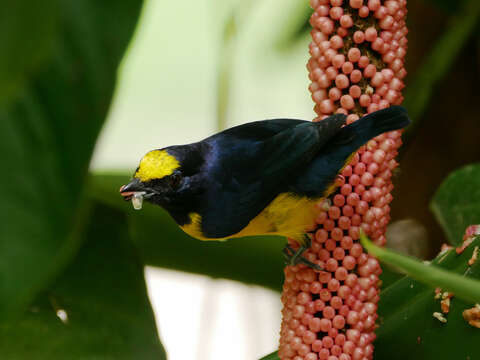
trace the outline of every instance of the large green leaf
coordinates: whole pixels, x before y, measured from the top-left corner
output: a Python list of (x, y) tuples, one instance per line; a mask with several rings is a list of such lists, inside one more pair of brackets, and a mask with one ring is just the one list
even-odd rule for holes
[[(73, 261), (50, 289), (39, 296), (22, 318), (0, 325), (0, 358), (12, 360), (21, 359), (67, 359), (71, 360), (104, 359), (166, 359), (164, 351), (158, 339), (152, 311), (148, 299), (143, 276), (143, 268), (129, 239), (124, 213), (98, 206), (93, 213), (92, 222), (85, 236), (85, 242)], [(64, 310), (68, 318), (63, 323), (57, 315), (57, 311)]]
[(278, 352), (276, 351), (274, 352), (269, 354), (261, 358), (260, 360), (280, 360), (278, 354)]
[(480, 164), (473, 164), (451, 173), (441, 185), (434, 196), (430, 206), (438, 221), (444, 230), (450, 243), (456, 245), (460, 244), (466, 228), (470, 225), (480, 224)]
[[(391, 264), (395, 264), (415, 277), (433, 285), (428, 286), (408, 276), (392, 284), (381, 292), (379, 307), (379, 326), (375, 343), (375, 358), (380, 359), (469, 359), (475, 359), (480, 357), (480, 349), (478, 345), (480, 338), (480, 330), (469, 325), (463, 318), (462, 314), (463, 310), (473, 307), (474, 303), (456, 296), (451, 299), (450, 312), (444, 316), (448, 320), (445, 324), (432, 316), (434, 312), (441, 312), (440, 300), (434, 300), (435, 292), (431, 274), (421, 273), (435, 271), (433, 267), (442, 269), (444, 276), (448, 269), (448, 273), (444, 278), (437, 276), (437, 285), (445, 284), (443, 291), (449, 289), (457, 289), (462, 298), (478, 298), (478, 288), (480, 288), (480, 261), (475, 262), (472, 266), (468, 266), (468, 261), (472, 256), (474, 249), (480, 245), (480, 236), (460, 255), (453, 249), (441, 254), (429, 265), (424, 265), (420, 262), (414, 266), (406, 265), (404, 260), (398, 261), (386, 256), (387, 250), (379, 254), (377, 250), (368, 246), (374, 254), (378, 254), (381, 260), (386, 260)], [(472, 281), (471, 294), (465, 295), (465, 289), (459, 289), (463, 284), (447, 284), (452, 273), (460, 278), (459, 282)], [(404, 255), (396, 254), (399, 258), (408, 259)]]
[[(19, 310), (40, 290), (44, 288), (62, 266), (67, 262), (78, 246), (78, 231), (86, 214), (80, 205), (80, 201), (94, 144), (106, 115), (115, 84), (117, 67), (134, 29), (141, 5), (139, 0), (114, 1), (76, 0), (61, 0), (59, 4), (59, 19), (51, 52), (46, 59), (27, 80), (15, 99), (0, 106), (0, 149), (3, 173), (0, 177), (0, 186), (3, 190), (0, 205), (0, 216), (2, 223), (0, 230), (0, 318)], [(42, 11), (49, 11), (49, 6), (36, 13), (38, 20), (52, 21)], [(15, 21), (28, 21), (29, 16)]]
[(20, 90), (27, 77), (40, 66), (50, 55), (55, 37), (55, 33), (59, 18), (59, 0), (17, 0), (15, 1), (2, 1), (0, 15), (0, 103), (4, 103)]
[(205, 242), (194, 239), (184, 233), (163, 209), (146, 203), (141, 211), (134, 211), (131, 204), (122, 200), (117, 189), (130, 178), (126, 175), (97, 175), (92, 177), (89, 193), (96, 200), (124, 211), (127, 215), (130, 234), (138, 248), (143, 259), (147, 264), (218, 277), (226, 278), (263, 286), (279, 291), (283, 280), (283, 259), (281, 251), (285, 243), (284, 239), (280, 237), (253, 237), (234, 239), (223, 242)]

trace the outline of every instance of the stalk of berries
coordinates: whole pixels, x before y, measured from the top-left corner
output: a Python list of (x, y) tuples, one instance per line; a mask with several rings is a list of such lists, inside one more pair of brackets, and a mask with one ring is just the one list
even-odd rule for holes
[[(378, 277), (381, 271), (378, 261), (364, 252), (359, 242), (360, 227), (377, 244), (384, 245), (386, 227), (390, 219), (390, 203), (392, 199), (392, 171), (398, 166), (395, 157), (401, 142), (401, 131), (393, 131), (371, 140), (357, 152), (337, 179), (338, 190), (331, 197), (331, 205), (316, 218), (317, 227), (312, 234), (312, 246), (304, 255), (309, 260), (322, 266), (325, 270), (318, 272), (302, 264), (286, 267), (282, 298), (284, 306), (279, 351), (281, 360), (360, 360), (373, 358), (373, 345), (378, 297)], [(307, 65), (311, 82), (309, 89), (315, 102), (316, 122), (334, 113), (348, 114), (347, 123), (353, 122), (363, 115), (402, 102), (403, 79), (406, 74), (404, 59), (407, 49), (406, 0), (309, 0), (314, 12), (310, 19), (312, 41), (309, 46), (311, 56)]]

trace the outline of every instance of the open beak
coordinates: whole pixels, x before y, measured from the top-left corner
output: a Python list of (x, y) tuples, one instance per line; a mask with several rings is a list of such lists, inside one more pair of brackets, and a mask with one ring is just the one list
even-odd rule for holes
[(133, 178), (129, 183), (120, 187), (120, 193), (124, 200), (128, 201), (137, 193), (142, 193), (144, 194), (148, 192), (148, 188), (147, 190), (138, 178)]

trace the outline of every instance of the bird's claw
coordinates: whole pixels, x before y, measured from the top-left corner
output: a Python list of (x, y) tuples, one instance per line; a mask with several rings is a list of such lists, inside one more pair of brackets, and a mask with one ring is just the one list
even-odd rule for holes
[(296, 265), (302, 263), (313, 269), (318, 271), (322, 270), (322, 267), (310, 261), (301, 255), (311, 246), (311, 241), (309, 237), (305, 234), (305, 243), (299, 247), (299, 249), (295, 251), (288, 243), (283, 250), (284, 258), (285, 256), (286, 265)]

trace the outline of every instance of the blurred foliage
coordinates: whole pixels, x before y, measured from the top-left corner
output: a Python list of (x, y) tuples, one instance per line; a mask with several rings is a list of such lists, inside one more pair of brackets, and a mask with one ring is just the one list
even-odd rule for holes
[(290, 7), (292, 7), (283, 13), (284, 18), (280, 20), (283, 25), (276, 35), (277, 39), (275, 41), (277, 49), (281, 51), (289, 51), (300, 42), (307, 37), (311, 30), (311, 26), (309, 22), (311, 16), (313, 12), (313, 9), (301, 2), (293, 1)]
[[(0, 357), (7, 359), (35, 358), (104, 359), (136, 358), (149, 359), (164, 357), (146, 292), (142, 268), (128, 242), (122, 214), (98, 207), (92, 211), (92, 203), (83, 197), (91, 155), (99, 132), (107, 113), (115, 85), (117, 68), (134, 30), (142, 1), (86, 1), (64, 0), (56, 2), (15, 2), (2, 7), (0, 45), (0, 93), (10, 95), (0, 105), (0, 151), (4, 154), (2, 166), (6, 170), (0, 180), (0, 186), (6, 190), (0, 205), (0, 215), (4, 225), (0, 227)], [(64, 325), (56, 315), (57, 307), (65, 310), (70, 318)]]
[(474, 224), (480, 224), (480, 163), (473, 165), (469, 165), (452, 173), (443, 183), (437, 191), (431, 203), (431, 209), (447, 235), (449, 242), (453, 245), (457, 245), (461, 244), (463, 235), (467, 226)]
[[(9, 156), (3, 158), (3, 168), (8, 170), (0, 179), (0, 187), (7, 189), (0, 204), (0, 215), (7, 226), (0, 227), (1, 260), (0, 265), (0, 318), (16, 312), (32, 299), (36, 292), (48, 284), (74, 253), (79, 244), (79, 234), (88, 211), (80, 203), (90, 159), (98, 133), (104, 121), (115, 84), (116, 69), (134, 28), (140, 5), (140, 1), (132, 0), (119, 3), (112, 1), (66, 1), (59, 2), (60, 19), (48, 59), (28, 79), (13, 99), (0, 107), (0, 152)], [(22, 73), (27, 74), (32, 70), (27, 66)], [(48, 28), (51, 21), (47, 15), (45, 19)], [(6, 33), (14, 33), (15, 27)], [(29, 32), (36, 32), (34, 27)]]
[(57, 31), (59, 16), (59, 0), (17, 0), (2, 2), (2, 9), (0, 16), (0, 103), (4, 103), (13, 97), (18, 90), (19, 92), (29, 76), (33, 74), (50, 56)]
[[(115, 84), (116, 69), (134, 28), (140, 6), (140, 2), (135, 0), (125, 1), (120, 4), (113, 1), (66, 1), (59, 3), (60, 23), (55, 34), (55, 40), (48, 58), (27, 81), (14, 99), (0, 107), (0, 152), (9, 156), (3, 158), (3, 168), (8, 170), (0, 179), (0, 187), (7, 189), (0, 204), (0, 215), (6, 226), (0, 227), (0, 318), (16, 312), (32, 299), (36, 292), (48, 284), (74, 253), (79, 244), (79, 236), (87, 211), (81, 203), (81, 197), (90, 159), (98, 133), (104, 121)], [(26, 74), (32, 69), (24, 68)], [(46, 17), (47, 25), (52, 20)]]
[[(72, 359), (166, 359), (164, 351), (159, 341), (143, 278), (143, 265), (136, 256), (136, 251), (129, 239), (124, 213), (104, 206), (95, 205), (89, 225), (84, 237), (82, 246), (72, 262), (48, 290), (39, 294), (26, 313), (19, 319), (6, 323), (0, 323), (0, 355), (2, 359)], [(57, 310), (66, 312), (67, 318), (63, 323), (57, 315)]]

